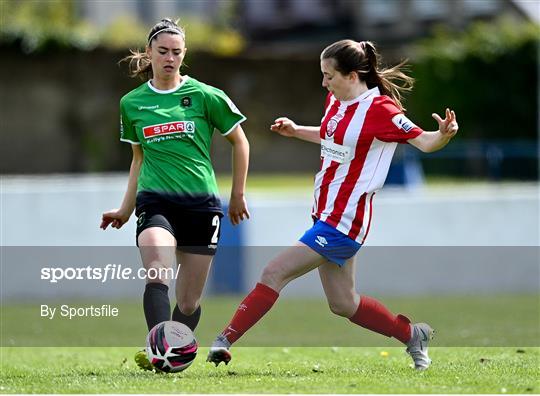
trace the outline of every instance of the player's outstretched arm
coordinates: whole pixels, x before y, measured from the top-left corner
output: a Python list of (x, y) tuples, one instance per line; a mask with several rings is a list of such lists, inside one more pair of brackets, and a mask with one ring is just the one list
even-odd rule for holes
[(310, 142), (320, 144), (320, 134), (319, 136), (320, 127), (310, 126), (300, 126), (296, 124), (291, 120), (285, 117), (281, 117), (276, 119), (270, 127), (270, 131), (276, 132), (283, 136), (288, 137), (293, 137)]
[(447, 108), (445, 114), (445, 118), (443, 119), (437, 114), (433, 112), (432, 116), (437, 122), (439, 126), (439, 130), (430, 132), (426, 131), (415, 138), (408, 140), (408, 142), (422, 151), (427, 153), (436, 151), (442, 149), (456, 134), (459, 129), (455, 113), (454, 111)]
[(110, 225), (114, 228), (120, 229), (128, 220), (134, 210), (136, 197), (138, 176), (139, 176), (140, 170), (143, 160), (143, 154), (141, 146), (132, 144), (133, 158), (131, 163), (127, 189), (122, 203), (120, 208), (111, 210), (103, 213), (100, 228), (104, 230)]
[(237, 225), (246, 218), (249, 219), (250, 215), (245, 197), (245, 187), (249, 164), (249, 143), (242, 128), (239, 124), (233, 131), (225, 137), (231, 143), (233, 152), (233, 169), (231, 194), (228, 207), (228, 215), (230, 220), (233, 225)]

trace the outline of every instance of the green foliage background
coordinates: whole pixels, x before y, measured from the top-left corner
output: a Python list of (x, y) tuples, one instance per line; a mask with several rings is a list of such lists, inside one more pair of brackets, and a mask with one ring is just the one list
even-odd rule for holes
[[(4, 51), (2, 91), (25, 91), (20, 84), (14, 89), (11, 81), (21, 81), (35, 92), (49, 92), (47, 115), (37, 96), (19, 98), (16, 92), (11, 92), (5, 108), (5, 130), (30, 130), (26, 139), (42, 139), (49, 134), (50, 141), (67, 145), (57, 162), (46, 161), (27, 143), (21, 143), (17, 159), (0, 150), (4, 168), (10, 173), (112, 171), (125, 171), (131, 153), (118, 144), (116, 134), (118, 98), (141, 82), (127, 79), (125, 70), (118, 70), (117, 61), (128, 54), (128, 49), (142, 48), (149, 27), (129, 15), (115, 20), (110, 25), (100, 28), (81, 18), (78, 2), (74, 0), (33, 1), (29, 0), (1, 0), (0, 5), (0, 46)], [(456, 111), (461, 128), (455, 140), (442, 151), (426, 156), (417, 153), (427, 174), (476, 178), (538, 180), (538, 81), (540, 42), (540, 25), (531, 22), (502, 18), (494, 21), (473, 23), (463, 32), (439, 26), (431, 36), (398, 51), (410, 59), (412, 76), (416, 79), (416, 86), (405, 102), (409, 117), (426, 130), (435, 129), (437, 124), (431, 117), (432, 112), (443, 114), (447, 105)], [(287, 164), (287, 171), (311, 172), (316, 162), (316, 151), (310, 152), (303, 143), (271, 137), (266, 127), (277, 116), (286, 115), (302, 124), (314, 124), (320, 120), (321, 104), (324, 98), (316, 52), (312, 49), (292, 57), (285, 55), (254, 56), (246, 46), (247, 39), (235, 29), (239, 3), (232, 1), (220, 11), (221, 16), (211, 23), (183, 14), (180, 24), (186, 28), (188, 52), (184, 72), (226, 91), (249, 118), (244, 125), (253, 147), (252, 170), (259, 172), (286, 172), (281, 164)], [(229, 172), (229, 146), (214, 144), (214, 166), (218, 172)], [(37, 127), (26, 124), (21, 103), (36, 108), (35, 118), (51, 120)], [(270, 148), (283, 157), (271, 162), (266, 154)], [(293, 152), (300, 160), (293, 165), (287, 160)], [(95, 70), (102, 72), (94, 84), (90, 82)], [(390, 52), (381, 47), (383, 58), (392, 63), (386, 56)], [(57, 97), (50, 93), (50, 84), (55, 86)], [(63, 98), (71, 96), (78, 99), (64, 103)], [(21, 157), (30, 158), (22, 164), (16, 160)], [(291, 95), (283, 95), (284, 86)], [(76, 151), (74, 158), (65, 158)]]
[[(436, 28), (433, 36), (418, 42), (410, 48), (412, 68), (412, 73), (416, 80), (414, 92), (407, 101), (408, 110), (420, 125), (434, 125), (427, 108), (442, 113), (445, 106), (452, 106), (459, 116), (461, 129), (457, 139), (476, 138), (520, 138), (537, 139), (538, 129), (538, 82), (540, 35), (540, 25), (506, 18), (501, 18), (493, 22), (476, 22), (465, 31), (459, 32), (443, 26)], [(25, 54), (62, 50), (90, 51), (100, 48), (114, 50), (138, 47), (144, 41), (149, 27), (130, 16), (119, 18), (101, 30), (78, 16), (77, 2), (70, 0), (32, 1), (26, 0), (1, 0), (0, 45), (18, 47)], [(245, 40), (240, 33), (231, 28), (235, 12), (233, 3), (223, 11), (223, 16), (212, 24), (187, 15), (179, 23), (188, 30), (187, 40), (190, 48), (220, 56), (236, 56), (245, 49)]]
[(431, 117), (425, 110), (431, 108), (442, 114), (445, 106), (452, 106), (456, 112), (461, 127), (457, 138), (513, 139), (518, 138), (537, 139), (538, 129), (538, 65), (540, 42), (540, 26), (533, 23), (520, 23), (506, 19), (501, 19), (495, 22), (478, 22), (462, 33), (439, 28), (433, 37), (422, 41), (414, 49), (414, 76), (417, 82), (413, 93), (407, 103), (408, 110), (413, 113), (419, 124), (428, 125), (433, 124)]
[[(135, 48), (144, 43), (149, 27), (132, 16), (126, 15), (116, 19), (102, 30), (79, 16), (77, 0), (51, 0), (43, 1), (21, 0), (1, 0), (0, 5), (0, 44), (17, 46), (25, 53), (43, 53), (53, 50), (69, 50), (90, 51), (100, 47), (111, 49)], [(188, 30), (187, 43), (199, 50), (222, 56), (233, 56), (240, 52), (245, 45), (242, 36), (230, 26), (234, 12), (234, 3), (229, 7), (223, 9), (222, 16), (212, 23), (187, 15), (179, 20), (179, 24)]]

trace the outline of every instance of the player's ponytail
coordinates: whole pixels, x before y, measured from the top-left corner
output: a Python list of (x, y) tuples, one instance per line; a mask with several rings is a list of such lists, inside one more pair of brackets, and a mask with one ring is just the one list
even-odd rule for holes
[[(146, 51), (130, 50), (131, 54), (120, 60), (119, 63), (126, 62), (128, 63), (128, 72), (131, 77), (138, 77), (145, 81), (153, 77), (151, 61)], [(147, 38), (147, 47), (151, 47), (153, 41), (157, 38), (159, 34), (164, 33), (176, 34), (180, 35), (185, 42), (185, 31), (178, 24), (169, 18), (165, 18), (152, 27)]]
[(145, 81), (151, 79), (153, 75), (152, 70), (150, 58), (145, 51), (130, 50), (131, 55), (126, 56), (125, 58), (121, 59), (119, 63), (126, 62), (128, 63), (128, 72), (129, 76), (133, 78), (138, 77)]
[(402, 104), (402, 92), (411, 90), (414, 82), (413, 78), (405, 74), (402, 70), (406, 63), (406, 60), (391, 68), (381, 68), (380, 63), (380, 57), (375, 46), (372, 42), (368, 41), (357, 42), (352, 40), (342, 40), (332, 44), (323, 50), (321, 55), (321, 59), (326, 59), (331, 58), (335, 60), (335, 69), (345, 76), (353, 71), (357, 73), (361, 81), (365, 81), (368, 88), (378, 87), (382, 95), (390, 96), (402, 110), (405, 110)]

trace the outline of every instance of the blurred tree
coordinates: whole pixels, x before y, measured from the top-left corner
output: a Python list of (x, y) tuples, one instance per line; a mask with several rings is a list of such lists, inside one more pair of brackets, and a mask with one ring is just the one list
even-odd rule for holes
[(190, 50), (201, 51), (223, 56), (232, 56), (237, 55), (245, 48), (245, 41), (239, 32), (226, 26), (225, 24), (213, 24), (206, 22), (195, 16), (187, 16), (180, 19), (179, 23), (186, 31), (186, 42), (187, 46)]
[(101, 34), (101, 45), (108, 48), (117, 49), (126, 49), (130, 47), (143, 47), (146, 41), (148, 30), (146, 26), (145, 26), (133, 16), (125, 15), (116, 19), (103, 30)]
[(0, 18), (0, 42), (19, 45), (23, 52), (30, 53), (55, 48), (76, 48), (86, 50), (94, 48), (99, 43), (99, 38), (95, 29), (88, 23), (78, 20), (76, 13), (75, 5), (73, 0), (57, 0), (43, 1), (21, 0), (1, 0), (0, 5)]
[[(0, 45), (12, 45), (20, 48), (25, 54), (62, 49), (76, 49), (85, 51), (94, 49), (98, 46), (113, 49), (124, 49), (130, 47), (143, 47), (149, 28), (135, 17), (125, 16), (116, 19), (102, 30), (78, 16), (76, 0), (51, 0), (45, 1), (23, 0), (0, 0)], [(223, 14), (214, 21), (205, 21), (196, 16), (186, 16), (180, 20), (180, 24), (186, 28), (188, 43), (191, 50), (208, 52), (223, 56), (235, 56), (245, 48), (245, 41), (238, 31), (229, 27), (230, 9), (224, 9)]]
[(538, 51), (540, 47), (540, 26), (533, 23), (518, 22), (506, 19), (501, 19), (494, 22), (479, 22), (472, 25), (467, 31), (460, 33), (443, 28), (439, 28), (433, 38), (421, 41), (415, 48), (414, 75), (416, 79), (416, 87), (407, 104), (409, 110), (420, 124), (427, 128), (434, 123), (430, 115), (431, 111), (444, 112), (444, 106), (450, 106), (456, 110), (461, 127), (458, 138), (516, 138), (537, 139), (538, 90)]

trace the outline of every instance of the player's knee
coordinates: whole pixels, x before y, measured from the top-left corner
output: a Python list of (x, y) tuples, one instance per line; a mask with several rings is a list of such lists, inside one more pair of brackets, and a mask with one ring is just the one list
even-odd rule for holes
[(197, 300), (193, 300), (195, 301), (183, 301), (178, 303), (178, 307), (181, 313), (187, 316), (191, 315), (196, 311), (199, 306), (199, 301)]
[(263, 270), (260, 280), (261, 283), (268, 285), (274, 284), (276, 279), (276, 273), (272, 269), (267, 266)]
[(336, 314), (336, 315), (348, 318), (354, 315), (355, 311), (356, 310), (354, 306), (353, 299), (348, 300), (328, 300), (328, 304), (330, 309), (332, 313)]
[(280, 290), (283, 286), (284, 281), (283, 276), (281, 272), (278, 267), (271, 262), (264, 268), (261, 277), (260, 282), (276, 290)]
[(169, 273), (171, 269), (164, 266), (160, 262), (156, 262), (148, 263), (147, 267), (144, 272), (145, 278), (147, 283), (161, 283), (169, 286), (170, 281), (172, 278), (170, 273)]

